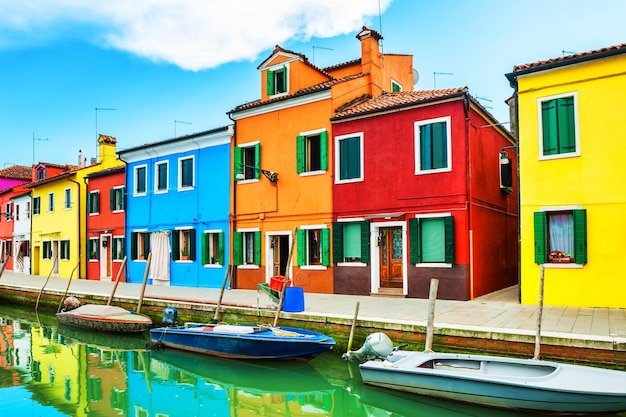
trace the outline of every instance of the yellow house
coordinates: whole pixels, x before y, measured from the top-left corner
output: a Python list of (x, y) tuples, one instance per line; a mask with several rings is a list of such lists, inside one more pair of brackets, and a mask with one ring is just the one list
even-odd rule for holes
[(378, 45), (382, 35), (364, 26), (357, 36), (361, 46), (361, 58), (326, 68), (318, 68), (302, 54), (277, 47), (259, 66), (261, 96), (259, 100), (241, 105), (230, 111), (229, 115), (235, 123), (233, 210), (233, 262), (236, 266), (236, 288), (256, 289), (258, 284), (270, 281), (271, 276), (288, 274), (296, 285), (308, 292), (333, 293), (330, 231), (333, 219), (332, 193), (334, 140), (332, 135), (330, 117), (342, 105), (367, 97), (378, 96), (387, 91), (411, 91), (413, 86), (412, 55), (382, 54)]
[(549, 305), (626, 308), (626, 282), (622, 276), (620, 263), (626, 251), (626, 242), (621, 231), (626, 230), (626, 187), (622, 184), (626, 154), (626, 134), (623, 127), (624, 92), (626, 88), (626, 44), (517, 66), (506, 75), (515, 91), (513, 103), (517, 110), (517, 123), (519, 135), (520, 230), (521, 236), (521, 302), (527, 304), (537, 303), (539, 294), (540, 266), (544, 266), (545, 287), (544, 302)]
[(123, 162), (116, 158), (116, 138), (101, 134), (98, 140), (99, 162), (85, 167), (84, 157), (79, 153), (79, 166), (63, 166), (41, 163), (33, 167), (34, 171), (34, 181), (25, 187), (32, 189), (32, 223), (31, 227), (32, 239), (32, 275), (52, 275), (62, 277), (85, 278), (88, 254), (99, 249), (87, 247), (92, 242), (86, 239), (87, 194), (86, 175), (102, 170), (123, 165)]

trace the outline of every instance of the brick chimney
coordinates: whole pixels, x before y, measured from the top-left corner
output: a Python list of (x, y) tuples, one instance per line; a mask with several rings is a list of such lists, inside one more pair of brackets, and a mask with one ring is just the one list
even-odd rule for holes
[(365, 74), (369, 74), (370, 82), (370, 94), (374, 97), (379, 96), (383, 91), (383, 79), (382, 56), (379, 47), (379, 41), (384, 38), (376, 31), (363, 26), (362, 30), (355, 37), (361, 41), (361, 62), (362, 72)]

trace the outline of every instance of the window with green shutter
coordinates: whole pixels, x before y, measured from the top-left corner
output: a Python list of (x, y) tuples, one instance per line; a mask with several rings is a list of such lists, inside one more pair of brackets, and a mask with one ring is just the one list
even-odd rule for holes
[(146, 260), (150, 251), (150, 234), (147, 232), (131, 232), (131, 260)]
[(196, 233), (195, 229), (190, 228), (188, 229), (180, 229), (172, 231), (172, 252), (171, 254), (172, 260), (193, 261), (196, 257)]
[(125, 193), (125, 187), (115, 187), (110, 190), (110, 210), (113, 212), (119, 211), (123, 211), (125, 207), (124, 201)]
[(333, 223), (333, 240), (332, 244), (333, 248), (333, 259), (335, 263), (369, 263), (370, 259), (370, 245), (369, 241), (370, 233), (370, 226), (368, 221), (359, 221), (357, 222), (337, 222)]
[(321, 171), (327, 170), (328, 166), (328, 142), (328, 134), (325, 130), (317, 133), (299, 135), (296, 139), (296, 158), (297, 172), (299, 173)]
[(424, 121), (419, 121), (415, 123), (416, 137), (416, 172), (432, 172), (436, 170), (448, 170), (451, 168), (450, 161), (450, 117), (445, 117)]
[(125, 253), (125, 241), (124, 237), (113, 237), (112, 242), (112, 247), (113, 245), (112, 251), (113, 251), (112, 255), (112, 259), (114, 260), (118, 260), (120, 261), (124, 259)]
[(224, 265), (224, 233), (217, 231), (205, 231), (202, 236), (201, 248), (202, 258), (202, 265)]
[(409, 219), (409, 255), (410, 263), (415, 264), (438, 263), (455, 264), (455, 251), (454, 218), (451, 216), (443, 217), (413, 218)]
[(100, 195), (99, 191), (93, 191), (88, 194), (88, 213), (91, 214), (95, 214), (99, 213), (100, 207)]
[(60, 243), (60, 259), (63, 260), (69, 260), (70, 258), (70, 241), (68, 240), (61, 240)]
[(540, 120), (542, 139), (541, 137), (542, 153), (543, 156), (557, 155), (577, 152), (576, 145), (576, 113), (575, 100), (574, 96), (565, 96), (541, 101), (541, 122)]
[(235, 232), (233, 236), (233, 257), (235, 265), (261, 265), (261, 231), (245, 231), (243, 232)]
[(267, 94), (270, 96), (274, 95), (283, 94), (288, 91), (288, 74), (287, 67), (283, 65), (282, 67), (274, 70), (266, 70)]
[(326, 228), (318, 229), (298, 229), (296, 233), (297, 243), (297, 248), (298, 264), (301, 266), (330, 266), (330, 254), (331, 250), (330, 233), (330, 229)]
[(539, 264), (550, 263), (566, 263), (587, 264), (587, 237), (586, 210), (582, 209), (575, 210), (542, 211), (534, 213), (534, 251), (535, 263)]
[(359, 181), (363, 179), (363, 139), (362, 134), (355, 134), (353, 135), (344, 135), (335, 138), (336, 142), (336, 157), (335, 168), (338, 175), (337, 183)]
[(235, 180), (240, 181), (258, 179), (260, 176), (260, 142), (253, 145), (246, 145), (235, 147), (234, 152), (234, 164)]

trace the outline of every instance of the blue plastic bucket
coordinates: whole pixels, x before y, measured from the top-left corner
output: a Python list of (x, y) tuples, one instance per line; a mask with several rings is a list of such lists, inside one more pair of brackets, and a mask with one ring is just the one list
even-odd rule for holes
[(303, 312), (305, 308), (304, 305), (304, 291), (302, 287), (287, 287), (285, 290), (285, 297), (283, 303), (283, 311), (288, 312)]

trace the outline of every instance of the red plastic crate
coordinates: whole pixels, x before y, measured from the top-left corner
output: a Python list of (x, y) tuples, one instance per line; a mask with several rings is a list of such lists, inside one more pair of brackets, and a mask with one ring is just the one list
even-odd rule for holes
[[(275, 291), (279, 291), (279, 292), (283, 290), (283, 286), (285, 282), (285, 277), (283, 276), (275, 276), (270, 278), (270, 288)], [(291, 286), (291, 279), (287, 279), (287, 286)]]

